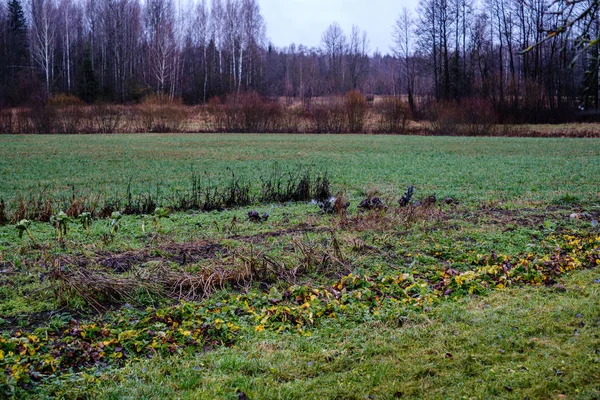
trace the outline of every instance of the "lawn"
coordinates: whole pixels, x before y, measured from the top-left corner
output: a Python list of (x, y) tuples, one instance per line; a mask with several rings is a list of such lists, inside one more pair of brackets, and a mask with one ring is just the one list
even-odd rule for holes
[[(91, 136), (0, 136), (0, 198), (6, 199), (9, 219), (19, 206), (17, 198), (42, 191), (54, 207), (52, 223), (31, 220), (27, 230), (18, 231), (14, 220), (0, 227), (0, 398), (222, 398), (226, 399), (299, 398), (598, 398), (600, 394), (600, 184), (600, 140), (588, 139), (469, 138), (343, 135), (95, 135)], [(159, 206), (170, 206), (177, 195), (189, 187), (192, 168), (212, 187), (231, 187), (232, 174), (248, 182), (252, 194), (244, 206), (221, 207), (208, 212), (184, 206), (177, 211), (129, 213), (115, 205), (121, 213), (104, 218), (95, 212), (88, 230), (80, 217), (57, 220), (61, 200), (73, 193), (104, 196), (123, 195), (131, 178), (132, 193), (146, 194), (160, 182)], [(264, 179), (275, 170), (294, 171), (307, 168), (329, 177), (331, 193), (338, 198), (332, 209), (309, 201), (263, 201)], [(398, 201), (413, 184), (415, 193), (404, 205)]]

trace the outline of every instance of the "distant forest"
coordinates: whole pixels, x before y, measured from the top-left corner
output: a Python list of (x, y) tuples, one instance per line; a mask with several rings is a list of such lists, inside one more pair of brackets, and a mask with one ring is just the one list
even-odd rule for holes
[(342, 94), (355, 89), (366, 94), (400, 96), (414, 109), (425, 102), (458, 101), (476, 98), (491, 102), (496, 109), (525, 113), (554, 113), (560, 110), (598, 109), (599, 100), (597, 39), (600, 35), (600, 21), (597, 0), (567, 2), (548, 0), (422, 0), (416, 12), (398, 9), (397, 24), (390, 27), (390, 47), (385, 55), (371, 50), (367, 33), (355, 26), (347, 33), (334, 21), (322, 34), (322, 43), (317, 49), (298, 45), (277, 49), (267, 40), (266, 27), (257, 0), (234, 0), (190, 1), (184, 6), (171, 0), (4, 0), (0, 7), (0, 102), (6, 106), (30, 105), (58, 94), (73, 94), (87, 102), (134, 103), (149, 95), (158, 93), (181, 99), (188, 104), (203, 104), (211, 98), (252, 91), (266, 97), (308, 98)]

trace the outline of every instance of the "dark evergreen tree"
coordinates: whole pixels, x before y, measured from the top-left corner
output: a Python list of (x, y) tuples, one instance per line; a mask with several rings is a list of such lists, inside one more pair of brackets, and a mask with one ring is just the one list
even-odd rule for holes
[(99, 88), (92, 62), (90, 49), (86, 47), (82, 63), (79, 84), (79, 97), (88, 103), (92, 103), (98, 98)]
[(26, 81), (25, 75), (27, 70), (28, 58), (28, 40), (26, 19), (23, 9), (19, 0), (9, 0), (7, 6), (8, 12), (6, 50), (4, 81), (6, 100), (9, 104), (15, 104), (26, 100), (27, 93), (23, 93), (21, 89), (21, 83)]

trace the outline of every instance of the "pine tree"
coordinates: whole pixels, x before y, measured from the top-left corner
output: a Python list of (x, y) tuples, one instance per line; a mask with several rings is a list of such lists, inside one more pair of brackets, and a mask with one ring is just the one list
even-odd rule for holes
[(27, 62), (28, 47), (26, 18), (22, 6), (18, 0), (9, 0), (8, 4), (9, 20), (8, 28), (9, 32), (9, 48), (12, 64), (13, 67), (23, 67)]
[(79, 82), (79, 97), (88, 103), (93, 103), (96, 99), (98, 95), (99, 89), (98, 84), (92, 62), (91, 57), (91, 52), (89, 48), (86, 48), (83, 59), (82, 64)]
[(7, 5), (8, 13), (8, 23), (7, 42), (5, 66), (6, 66), (5, 79), (6, 94), (8, 102), (14, 105), (24, 100), (25, 93), (20, 89), (20, 82), (24, 80), (22, 76), (27, 71), (28, 57), (28, 40), (26, 18), (21, 3), (17, 0), (9, 0)]

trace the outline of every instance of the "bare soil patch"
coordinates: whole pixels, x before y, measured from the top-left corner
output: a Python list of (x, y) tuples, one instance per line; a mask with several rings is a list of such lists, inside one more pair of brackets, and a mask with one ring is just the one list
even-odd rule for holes
[(228, 254), (228, 249), (217, 243), (209, 241), (199, 241), (201, 242), (179, 243), (172, 242), (161, 245), (154, 249), (146, 248), (141, 250), (116, 253), (101, 252), (92, 257), (78, 256), (76, 260), (68, 259), (64, 260), (61, 264), (67, 264), (76, 265), (80, 267), (99, 266), (103, 267), (117, 273), (124, 273), (135, 267), (149, 262), (156, 261), (176, 263), (182, 266), (199, 262), (204, 260), (208, 260)]

